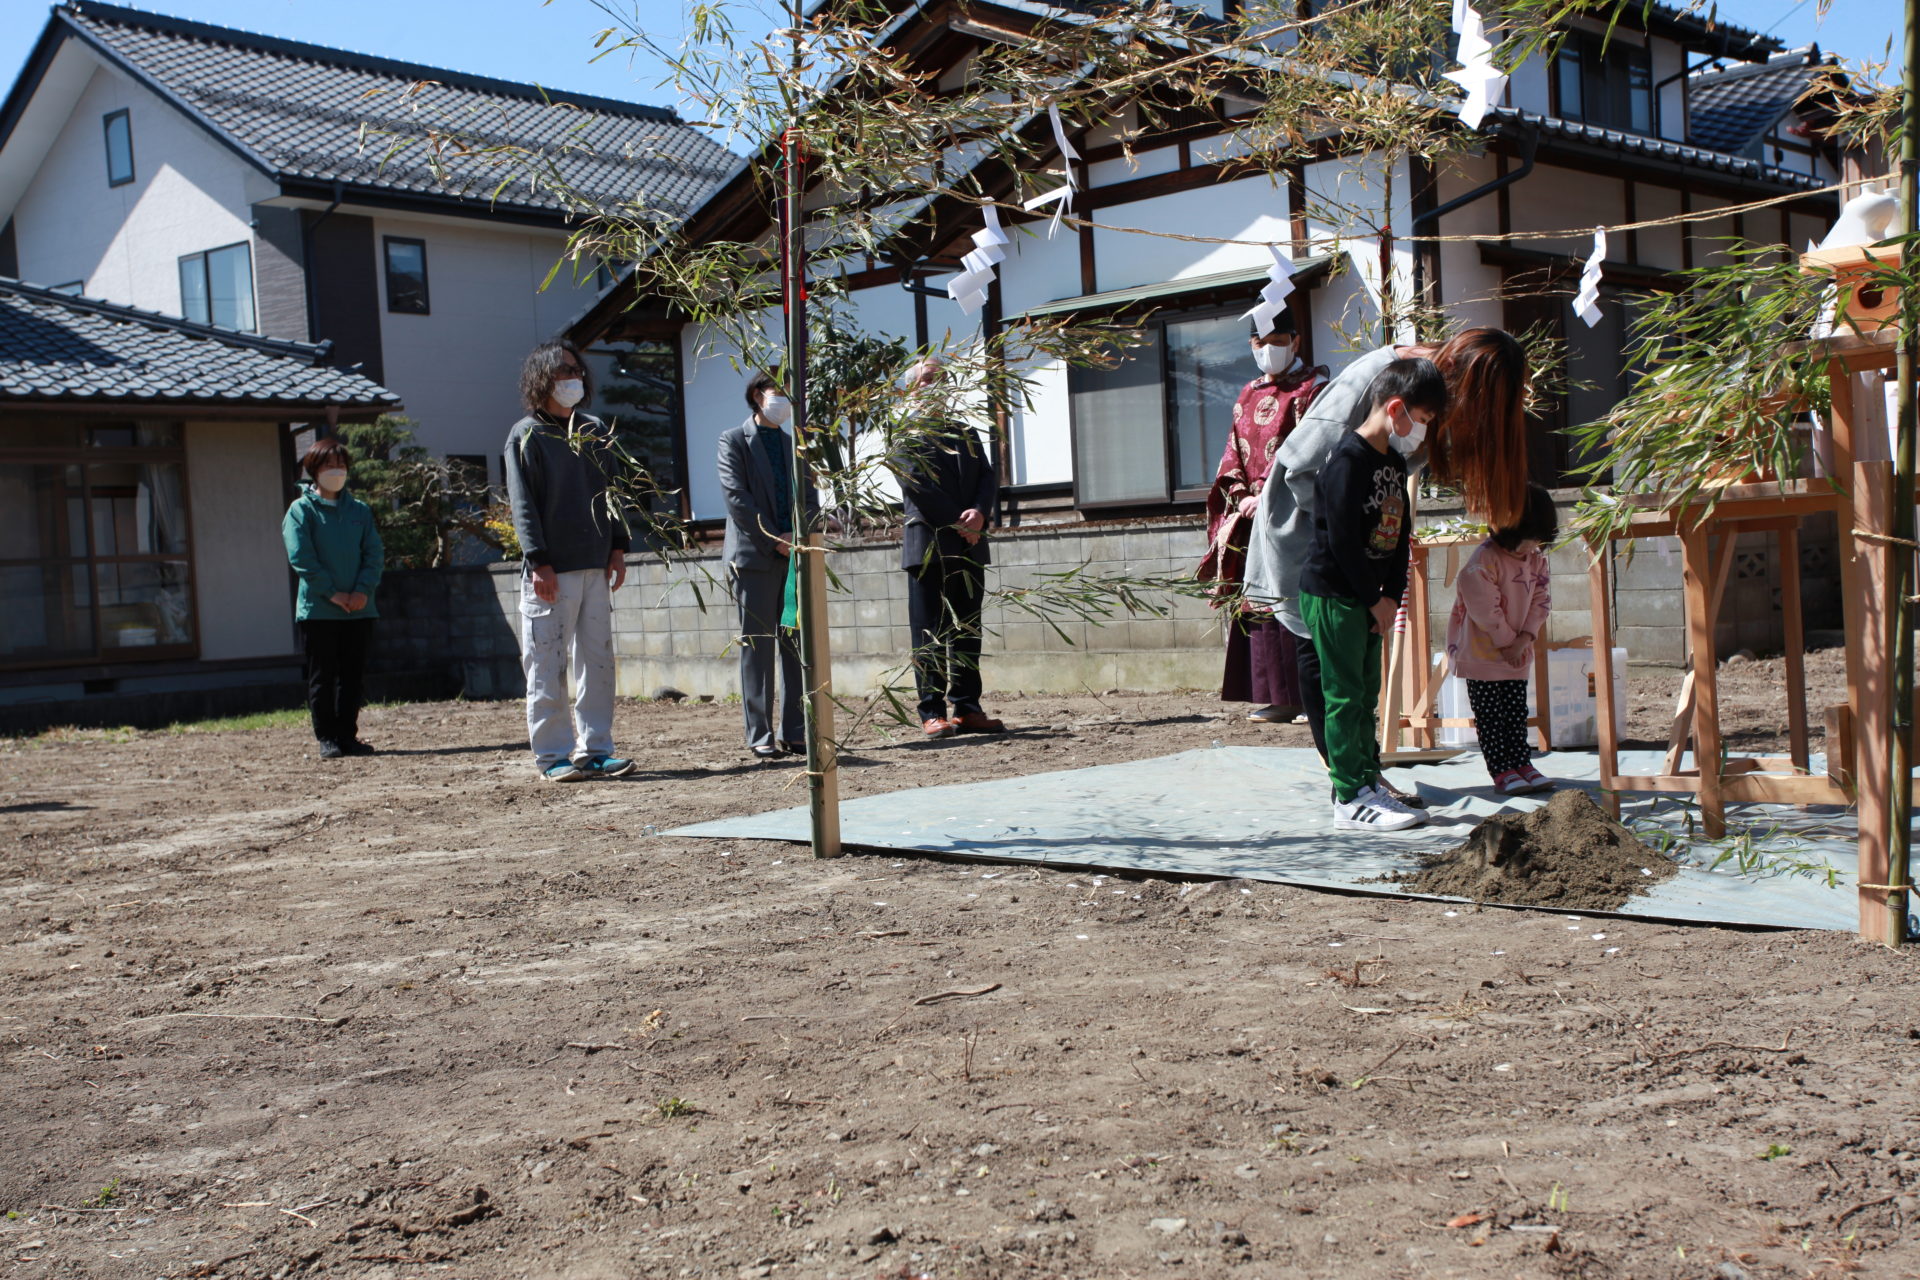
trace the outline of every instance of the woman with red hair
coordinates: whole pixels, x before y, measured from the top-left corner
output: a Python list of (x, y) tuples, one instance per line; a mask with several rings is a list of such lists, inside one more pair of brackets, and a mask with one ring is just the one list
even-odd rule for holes
[(1313, 536), (1315, 479), (1339, 439), (1368, 416), (1372, 380), (1397, 358), (1429, 358), (1447, 379), (1449, 408), (1431, 429), (1423, 461), (1432, 478), (1460, 492), (1470, 517), (1499, 529), (1517, 523), (1524, 515), (1529, 474), (1525, 409), (1529, 376), (1525, 350), (1513, 336), (1496, 328), (1473, 328), (1437, 345), (1386, 346), (1358, 357), (1320, 391), (1274, 458), (1249, 537), (1243, 593), (1250, 603), (1269, 607), (1294, 636), (1302, 694), (1316, 747), (1325, 756), (1324, 705), (1320, 695), (1320, 664), (1298, 607), (1299, 579)]

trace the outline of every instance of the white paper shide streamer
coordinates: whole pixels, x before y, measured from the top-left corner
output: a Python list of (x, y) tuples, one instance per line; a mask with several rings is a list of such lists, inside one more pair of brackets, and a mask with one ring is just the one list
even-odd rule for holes
[(1460, 86), (1466, 95), (1459, 107), (1460, 120), (1471, 129), (1479, 127), (1487, 111), (1504, 90), (1509, 76), (1499, 70), (1493, 58), (1494, 47), (1487, 38), (1483, 19), (1467, 0), (1454, 0), (1452, 24), (1459, 38), (1458, 58), (1462, 65), (1457, 69), (1444, 74)]
[(1292, 279), (1295, 267), (1276, 245), (1268, 245), (1269, 251), (1274, 260), (1274, 265), (1270, 270), (1268, 283), (1262, 288), (1259, 302), (1242, 317), (1253, 321), (1254, 333), (1263, 336), (1271, 330), (1276, 319), (1285, 307), (1285, 301), (1295, 288)]
[(1000, 226), (997, 207), (985, 204), (983, 211), (985, 226), (972, 237), (975, 247), (962, 258), (962, 272), (951, 281), (948, 288), (949, 295), (969, 316), (977, 314), (987, 302), (987, 290), (994, 279), (994, 268), (1005, 259), (1008, 238)]
[(1048, 230), (1048, 239), (1052, 238), (1059, 228), (1065, 214), (1071, 210), (1072, 198), (1076, 185), (1072, 165), (1073, 161), (1080, 159), (1079, 153), (1069, 143), (1057, 105), (1050, 104), (1047, 110), (1056, 145), (1061, 157), (1065, 178), (1064, 185), (1023, 202), (1023, 209), (1033, 212), (1050, 204), (1054, 204), (1054, 214)]
[(1573, 308), (1589, 327), (1597, 326), (1603, 316), (1598, 306), (1599, 293), (1607, 247), (1606, 228), (1595, 228), (1593, 249), (1582, 270), (1580, 289), (1573, 301)]

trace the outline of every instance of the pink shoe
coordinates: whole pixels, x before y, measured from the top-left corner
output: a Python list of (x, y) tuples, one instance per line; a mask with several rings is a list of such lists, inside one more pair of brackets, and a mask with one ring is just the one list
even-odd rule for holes
[(1541, 792), (1553, 790), (1557, 784), (1552, 780), (1547, 778), (1529, 764), (1516, 771), (1526, 780), (1528, 792)]
[(1504, 771), (1493, 776), (1492, 783), (1495, 789), (1502, 794), (1512, 796), (1525, 794), (1533, 789), (1520, 769)]

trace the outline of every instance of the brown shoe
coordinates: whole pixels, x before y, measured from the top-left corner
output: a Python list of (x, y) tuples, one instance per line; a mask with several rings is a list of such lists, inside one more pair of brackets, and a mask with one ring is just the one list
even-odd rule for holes
[(1001, 720), (989, 717), (983, 712), (975, 711), (962, 713), (953, 718), (952, 723), (956, 732), (989, 733), (1005, 732), (1005, 725)]
[(953, 736), (958, 730), (956, 721), (938, 717), (930, 717), (922, 722), (923, 733), (927, 739), (941, 739)]
[(1428, 808), (1428, 802), (1417, 791), (1409, 792), (1392, 785), (1382, 773), (1376, 777), (1377, 784), (1393, 799), (1410, 808), (1424, 810)]

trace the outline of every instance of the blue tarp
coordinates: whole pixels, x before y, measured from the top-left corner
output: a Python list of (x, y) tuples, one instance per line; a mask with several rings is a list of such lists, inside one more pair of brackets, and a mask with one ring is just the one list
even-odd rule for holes
[[(1390, 886), (1362, 881), (1415, 868), (1420, 855), (1451, 848), (1488, 814), (1534, 808), (1546, 797), (1501, 797), (1492, 790), (1478, 756), (1469, 752), (1441, 764), (1394, 770), (1396, 783), (1416, 786), (1430, 802), (1431, 824), (1405, 833), (1334, 831), (1324, 768), (1312, 750), (1222, 746), (1144, 760), (1001, 780), (921, 788), (847, 801), (841, 805), (842, 840), (847, 846), (1059, 865), (1264, 881), (1404, 896)], [(1630, 796), (1622, 818), (1656, 842), (1664, 830), (1682, 870), (1617, 912), (1636, 917), (1779, 927), (1854, 930), (1857, 926), (1855, 827), (1851, 810), (1746, 804), (1729, 811), (1734, 840), (1715, 844), (1696, 839), (1698, 813), (1684, 797)], [(807, 842), (810, 827), (805, 807), (682, 827), (671, 835)], [(1535, 765), (1551, 778), (1596, 792), (1597, 757), (1583, 752), (1537, 756)], [(1660, 753), (1630, 752), (1621, 755), (1623, 773), (1655, 773)]]

